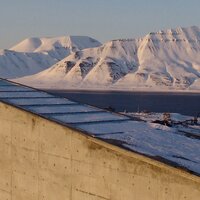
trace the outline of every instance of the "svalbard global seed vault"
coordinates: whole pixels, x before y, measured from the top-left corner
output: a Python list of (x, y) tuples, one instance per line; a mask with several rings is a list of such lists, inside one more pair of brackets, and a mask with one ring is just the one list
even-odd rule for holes
[(135, 121), (128, 117), (72, 101), (38, 90), (1, 79), (0, 84), (0, 200), (200, 200), (200, 141), (198, 137), (190, 137), (174, 133), (165, 132), (164, 130), (152, 129), (150, 124), (143, 122)]

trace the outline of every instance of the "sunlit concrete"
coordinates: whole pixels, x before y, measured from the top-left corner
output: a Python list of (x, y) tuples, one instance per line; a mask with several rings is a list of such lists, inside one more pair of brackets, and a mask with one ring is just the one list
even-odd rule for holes
[(200, 177), (194, 175), (140, 155), (125, 150), (88, 136), (82, 133), (64, 126), (6, 104), (0, 103), (0, 200), (134, 200), (199, 200), (200, 196)]

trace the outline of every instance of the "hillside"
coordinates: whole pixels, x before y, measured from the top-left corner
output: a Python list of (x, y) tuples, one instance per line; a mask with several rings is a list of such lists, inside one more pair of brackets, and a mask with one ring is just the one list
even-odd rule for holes
[(0, 74), (2, 78), (15, 78), (34, 74), (39, 72), (53, 65), (67, 56), (72, 53), (86, 48), (100, 46), (99, 42), (91, 38), (84, 36), (62, 36), (64, 37), (48, 38), (32, 38), (26, 39), (8, 50), (0, 50)]
[(16, 80), (22, 83), (43, 88), (55, 88), (59, 89), (72, 88), (78, 88), (93, 89), (93, 88), (130, 90), (134, 89), (161, 90), (169, 90), (173, 89), (178, 90), (183, 90), (187, 89), (198, 90), (200, 89), (200, 31), (198, 27), (192, 26), (194, 27), (171, 29), (164, 31), (152, 32), (142, 38), (136, 39), (123, 39), (110, 41), (99, 47), (87, 49), (75, 52), (54, 65), (50, 68), (35, 75)]

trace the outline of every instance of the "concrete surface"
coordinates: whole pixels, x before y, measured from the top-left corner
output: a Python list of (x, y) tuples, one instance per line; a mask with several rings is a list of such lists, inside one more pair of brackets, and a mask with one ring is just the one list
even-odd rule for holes
[(145, 157), (122, 149), (85, 135), (69, 128), (3, 103), (0, 103), (0, 200), (200, 200), (200, 178), (191, 174)]

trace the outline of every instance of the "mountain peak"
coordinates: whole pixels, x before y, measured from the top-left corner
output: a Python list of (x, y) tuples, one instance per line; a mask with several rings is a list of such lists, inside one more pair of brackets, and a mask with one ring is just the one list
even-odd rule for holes
[(46, 37), (38, 38), (36, 37), (28, 38), (24, 40), (10, 49), (8, 50), (0, 50), (0, 73), (2, 77), (7, 78), (21, 77), (27, 75), (31, 75), (44, 70), (48, 68), (61, 60), (72, 53), (88, 48), (98, 47), (102, 44), (95, 39), (85, 36), (64, 36), (60, 37)]
[(47, 37), (39, 38), (35, 37), (31, 38), (28, 38), (22, 41), (18, 44), (11, 48), (9, 49), (19, 52), (43, 52), (50, 51), (57, 48), (68, 48), (74, 51), (77, 50), (82, 50), (82, 49), (100, 46), (101, 44), (100, 42), (94, 39), (87, 36), (63, 36), (59, 37)]
[(84, 48), (89, 48), (96, 47), (101, 45), (101, 43), (95, 39), (92, 38), (87, 36), (76, 36), (68, 35), (70, 36), (66, 36), (66, 42), (67, 40), (66, 44), (67, 44), (69, 48), (74, 49), (72, 48), (76, 49), (75, 48), (79, 50), (86, 49)]
[[(35, 75), (18, 79), (19, 82), (37, 87), (48, 88), (56, 88), (63, 89), (73, 87), (78, 87), (89, 88), (95, 87), (125, 89), (139, 88), (154, 89), (170, 89), (181, 90), (193, 88), (200, 89), (200, 44), (199, 40), (200, 30), (196, 25), (191, 27), (185, 28), (180, 27), (173, 29), (161, 30), (157, 32), (152, 32), (148, 34), (143, 38), (135, 39), (126, 39), (112, 40), (97, 48), (90, 48), (76, 52), (65, 58), (50, 68)], [(70, 40), (73, 44), (80, 39), (69, 37)]]

